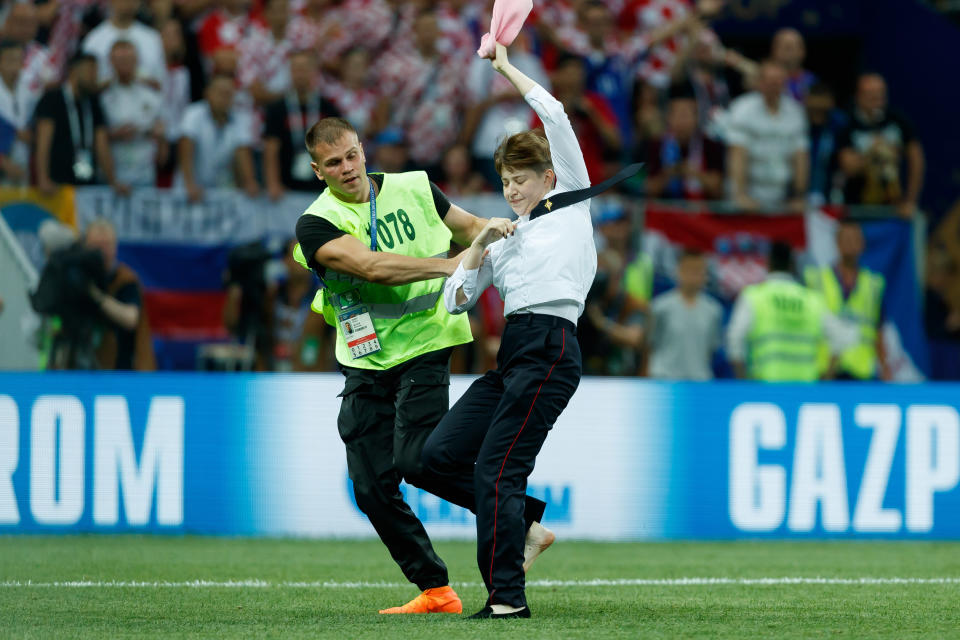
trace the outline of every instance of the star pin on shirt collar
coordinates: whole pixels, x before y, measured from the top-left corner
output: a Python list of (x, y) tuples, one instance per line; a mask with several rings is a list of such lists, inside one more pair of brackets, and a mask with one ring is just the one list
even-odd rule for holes
[(529, 219), (531, 220), (551, 212), (555, 209), (560, 209), (589, 199), (596, 196), (632, 176), (640, 172), (645, 163), (634, 163), (622, 169), (612, 177), (599, 184), (583, 189), (555, 194), (552, 198), (544, 199), (534, 207), (530, 214)]

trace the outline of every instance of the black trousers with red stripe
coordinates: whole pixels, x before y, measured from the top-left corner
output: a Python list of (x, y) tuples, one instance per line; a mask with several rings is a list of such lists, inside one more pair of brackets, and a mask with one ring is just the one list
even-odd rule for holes
[(488, 603), (525, 607), (523, 559), (525, 533), (531, 519), (525, 500), (527, 479), (548, 433), (578, 386), (581, 374), (581, 356), (573, 323), (549, 315), (523, 314), (508, 319), (497, 358), (498, 368), (478, 379), (450, 410), (426, 441), (422, 454), (425, 471), (445, 479), (454, 502), (472, 510), (477, 514), (478, 564), (489, 594)]

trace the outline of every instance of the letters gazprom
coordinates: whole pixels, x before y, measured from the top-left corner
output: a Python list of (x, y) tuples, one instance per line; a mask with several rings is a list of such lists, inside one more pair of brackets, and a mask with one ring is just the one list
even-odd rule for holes
[[(157, 396), (150, 398), (145, 427), (137, 424), (136, 434), (142, 434), (139, 456), (134, 446), (134, 431), (126, 399), (122, 396), (100, 395), (93, 397), (93, 415), (89, 417), (80, 398), (69, 395), (39, 395), (29, 407), (20, 407), (10, 395), (0, 395), (0, 525), (29, 525), (40, 529), (75, 528), (82, 519), (97, 528), (132, 527), (178, 527), (183, 523), (184, 407), (183, 398), (175, 396)], [(20, 433), (28, 434), (29, 442), (20, 442)], [(26, 480), (14, 484), (14, 474), (19, 471), (18, 476)]]
[[(788, 415), (778, 404), (749, 402), (738, 405), (729, 416), (729, 518), (736, 529), (742, 532), (901, 534), (923, 534), (933, 531), (935, 520), (934, 506), (937, 495), (954, 489), (960, 479), (960, 417), (956, 408), (948, 405), (857, 404), (852, 407), (852, 422), (842, 423), (840, 405), (824, 403), (802, 403), (794, 415)], [(868, 443), (845, 452), (844, 442)], [(788, 432), (793, 435), (788, 447)]]

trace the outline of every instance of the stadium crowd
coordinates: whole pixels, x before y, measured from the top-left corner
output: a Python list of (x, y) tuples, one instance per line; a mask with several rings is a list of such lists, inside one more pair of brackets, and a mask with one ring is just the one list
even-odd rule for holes
[[(362, 134), (370, 170), (392, 172), (423, 168), (451, 199), (500, 190), (500, 180), (493, 168), (493, 150), (504, 135), (537, 125), (522, 98), (475, 53), (493, 3), (485, 0), (175, 0), (51, 0), (6, 3), (0, 14), (0, 180), (7, 185), (30, 184), (49, 194), (62, 185), (108, 184), (121, 195), (141, 186), (181, 189), (191, 201), (202, 201), (206, 189), (228, 187), (277, 201), (288, 191), (316, 191), (318, 186), (302, 143), (304, 131), (321, 116), (342, 115)], [(772, 36), (768, 57), (755, 61), (724, 45), (709, 23), (724, 11), (724, 0), (560, 0), (538, 4), (510, 53), (516, 67), (551, 90), (565, 106), (583, 149), (592, 183), (597, 183), (628, 162), (646, 162), (647, 179), (623, 187), (626, 197), (725, 202), (740, 211), (801, 212), (811, 205), (884, 205), (906, 219), (916, 215), (924, 177), (924, 150), (909, 121), (889, 107), (885, 78), (871, 71), (857, 76), (854, 87), (829, 87), (805, 66), (805, 40), (796, 29), (782, 29)], [(702, 292), (708, 276), (705, 256), (686, 251), (678, 262), (676, 290), (657, 298), (652, 268), (632, 231), (629, 209), (614, 209), (598, 216), (599, 275), (580, 331), (588, 373), (706, 378), (731, 369), (714, 362), (728, 310)], [(278, 336), (258, 358), (260, 368), (271, 368), (275, 352), (294, 368), (333, 369), (328, 333), (306, 313), (312, 286), (289, 264), (290, 277), (270, 289), (263, 308)], [(927, 328), (945, 341), (960, 341), (960, 300), (955, 287), (958, 253), (948, 233), (932, 252)], [(503, 320), (495, 291), (473, 317), (477, 346), (459, 353), (453, 369), (478, 372), (490, 367)], [(228, 326), (237, 326), (239, 295), (234, 287), (223, 315)], [(704, 329), (694, 342), (668, 330), (683, 321)], [(836, 94), (855, 96), (848, 110), (835, 99)], [(844, 281), (845, 296), (855, 284)]]

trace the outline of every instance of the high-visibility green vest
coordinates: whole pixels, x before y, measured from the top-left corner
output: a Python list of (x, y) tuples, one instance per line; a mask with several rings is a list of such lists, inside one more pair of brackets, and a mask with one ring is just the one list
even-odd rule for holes
[(790, 381), (799, 382), (814, 381), (819, 379), (818, 352), (823, 336), (822, 324), (826, 306), (819, 294), (793, 281), (771, 279), (764, 282), (746, 287), (741, 294), (746, 296), (752, 308), (752, 324), (748, 336), (748, 370), (750, 378), (765, 381)]
[(821, 268), (809, 267), (805, 270), (805, 278), (808, 286), (822, 294), (828, 309), (836, 315), (845, 320), (856, 324), (859, 330), (859, 341), (841, 353), (838, 364), (838, 370), (860, 379), (871, 379), (876, 376), (877, 362), (877, 354), (876, 345), (885, 281), (883, 276), (864, 268), (860, 268), (855, 285), (849, 297), (844, 300), (842, 287), (833, 269), (829, 266)]
[(646, 254), (641, 253), (626, 267), (624, 279), (626, 292), (632, 296), (645, 302), (649, 302), (652, 296), (653, 284), (653, 267), (651, 259)]
[[(420, 355), (471, 341), (472, 335), (467, 314), (452, 315), (447, 312), (442, 301), (444, 277), (397, 286), (379, 285), (327, 269), (322, 278), (326, 286), (317, 292), (312, 305), (313, 310), (323, 314), (329, 324), (337, 327), (337, 311), (334, 307), (334, 295), (357, 289), (363, 302), (369, 311), (381, 345), (381, 351), (358, 359), (352, 358), (341, 330), (337, 330), (336, 357), (340, 363), (347, 366), (374, 370), (388, 369)], [(415, 257), (446, 257), (452, 235), (437, 213), (427, 173), (417, 171), (397, 174), (383, 174), (383, 184), (376, 198), (377, 218), (377, 250)], [(322, 217), (370, 247), (370, 203), (346, 203), (336, 198), (328, 188), (302, 214)], [(293, 256), (303, 266), (308, 267), (301, 249), (297, 244)]]

